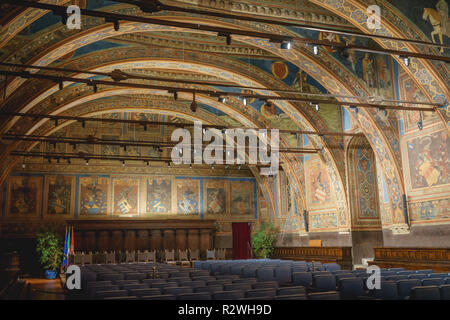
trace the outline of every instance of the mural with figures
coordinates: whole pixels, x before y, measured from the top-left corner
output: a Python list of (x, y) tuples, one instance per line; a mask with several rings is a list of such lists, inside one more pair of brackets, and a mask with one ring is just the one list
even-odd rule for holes
[(315, 160), (311, 160), (307, 161), (307, 165), (308, 189), (308, 193), (311, 204), (316, 207), (321, 207), (330, 203), (332, 199), (330, 179), (326, 168), (320, 160), (317, 157)]
[(139, 179), (119, 178), (115, 178), (112, 185), (113, 189), (113, 213), (121, 215), (134, 214), (138, 214), (139, 209), (138, 208), (139, 203), (138, 200), (140, 180)]
[(231, 214), (239, 216), (240, 215), (250, 215), (254, 214), (254, 183), (247, 181), (240, 181), (235, 183), (231, 187)]
[(50, 216), (59, 216), (72, 215), (74, 207), (72, 194), (74, 193), (74, 177), (68, 176), (56, 175), (58, 176), (51, 176), (47, 177), (46, 182), (45, 192), (47, 195), (47, 200), (44, 206), (44, 213)]
[(417, 137), (407, 141), (407, 149), (409, 164), (409, 172), (412, 189), (438, 186), (450, 183), (449, 170), (450, 160), (449, 162), (450, 139), (447, 130), (443, 130), (428, 135)]
[(147, 193), (146, 212), (151, 213), (172, 213), (172, 179), (165, 177), (157, 177), (159, 178), (147, 179)]
[(80, 205), (79, 203), (80, 213), (81, 216), (85, 215), (88, 216), (92, 215), (95, 216), (100, 215), (104, 215), (108, 214), (108, 205), (109, 197), (108, 197), (110, 181), (106, 178), (96, 177), (80, 177), (79, 182), (80, 188), (79, 193)]
[(8, 203), (7, 201), (8, 215), (11, 218), (39, 218), (41, 211), (42, 178), (43, 177), (10, 177), (7, 183)]
[(177, 206), (177, 213), (180, 215), (199, 215), (199, 210), (200, 206), (199, 204), (200, 184), (198, 180), (186, 179), (176, 180), (176, 192), (177, 196), (176, 200)]
[(227, 203), (227, 196), (228, 194), (227, 181), (221, 180), (214, 180), (212, 181), (206, 181), (205, 184), (206, 212), (207, 214), (216, 215), (214, 216), (220, 215), (224, 215), (228, 212)]

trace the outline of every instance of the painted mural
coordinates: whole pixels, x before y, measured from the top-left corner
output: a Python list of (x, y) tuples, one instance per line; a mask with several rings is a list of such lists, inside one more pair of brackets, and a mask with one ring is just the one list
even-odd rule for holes
[(79, 194), (80, 201), (79, 208), (81, 216), (93, 216), (104, 215), (108, 214), (108, 205), (109, 179), (107, 178), (97, 177), (79, 177), (79, 183), (80, 187)]
[(138, 200), (140, 181), (139, 179), (125, 178), (114, 178), (112, 183), (113, 193), (113, 214), (120, 215), (135, 214), (139, 214), (139, 202)]
[(328, 203), (332, 200), (330, 179), (326, 168), (321, 161), (318, 159), (314, 160), (308, 161), (307, 170), (309, 181), (309, 192), (311, 204), (314, 206), (322, 206)]
[(231, 185), (231, 214), (234, 215), (242, 215), (240, 216), (250, 215), (254, 214), (254, 183), (247, 181), (238, 181)]
[(311, 230), (315, 230), (319, 231), (329, 229), (333, 229), (338, 227), (338, 221), (337, 214), (334, 212), (329, 212), (325, 213), (318, 213), (310, 214), (309, 217), (309, 225)]
[[(120, 154), (120, 146), (116, 145), (101, 145), (101, 154), (104, 155), (115, 155)], [(102, 139), (104, 140), (108, 140), (115, 141), (120, 139), (120, 137), (119, 136), (111, 135), (102, 135)]]
[(188, 179), (180, 179), (176, 181), (176, 193), (177, 213), (180, 215), (199, 215), (200, 211), (199, 198), (200, 190), (200, 184), (198, 180)]
[(409, 164), (409, 170), (411, 185), (413, 189), (429, 187), (442, 185), (450, 183), (449, 172), (450, 159), (449, 161), (450, 140), (447, 131), (443, 130), (429, 135), (417, 137), (408, 141), (407, 144), (407, 149)]
[(212, 215), (224, 215), (228, 213), (227, 202), (227, 188), (228, 186), (225, 180), (217, 180), (215, 181), (205, 181), (206, 201), (206, 213)]
[(44, 206), (44, 212), (47, 216), (54, 217), (68, 215), (73, 215), (74, 205), (73, 201), (74, 199), (74, 177), (59, 175), (55, 176), (50, 176), (46, 177), (46, 186), (45, 191), (47, 195), (46, 202)]
[(42, 177), (16, 176), (18, 177), (10, 177), (8, 181), (8, 216), (11, 218), (36, 218), (40, 217), (41, 207), (42, 181)]
[(172, 213), (172, 179), (165, 177), (157, 177), (159, 178), (147, 179), (147, 196), (146, 211), (149, 213)]

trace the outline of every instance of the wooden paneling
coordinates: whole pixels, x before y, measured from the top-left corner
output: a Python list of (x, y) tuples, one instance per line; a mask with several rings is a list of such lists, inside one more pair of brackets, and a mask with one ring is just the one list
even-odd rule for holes
[(324, 263), (328, 263), (335, 262), (339, 264), (342, 269), (352, 269), (352, 247), (279, 247), (274, 249), (274, 252), (272, 258), (279, 259), (283, 259), (301, 261), (316, 261)]
[(215, 220), (181, 219), (104, 219), (100, 220), (88, 219), (83, 220), (67, 220), (68, 225), (74, 226), (75, 246), (75, 251), (109, 251), (113, 250), (118, 251), (128, 250), (129, 251), (138, 250), (185, 249), (200, 249), (204, 251), (212, 248), (215, 229)]
[(378, 266), (382, 268), (401, 267), (412, 270), (427, 269), (432, 269), (435, 271), (450, 271), (450, 249), (440, 248), (398, 248), (385, 247), (381, 248), (374, 248), (374, 254), (375, 258), (374, 261), (369, 262), (369, 264)]

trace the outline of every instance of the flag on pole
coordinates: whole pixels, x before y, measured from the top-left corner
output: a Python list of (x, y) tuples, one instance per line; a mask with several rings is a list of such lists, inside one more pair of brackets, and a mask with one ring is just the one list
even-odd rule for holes
[(72, 228), (71, 237), (70, 241), (69, 254), (74, 254), (74, 234), (73, 225)]
[(63, 268), (67, 266), (67, 262), (68, 246), (68, 229), (66, 225), (65, 237), (64, 248), (64, 254), (62, 266)]

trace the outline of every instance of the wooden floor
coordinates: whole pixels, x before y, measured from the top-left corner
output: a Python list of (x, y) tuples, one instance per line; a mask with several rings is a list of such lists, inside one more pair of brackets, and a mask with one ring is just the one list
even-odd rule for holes
[(64, 292), (62, 288), (60, 279), (50, 280), (35, 278), (29, 278), (26, 282), (26, 294), (25, 299), (34, 300), (65, 300)]

